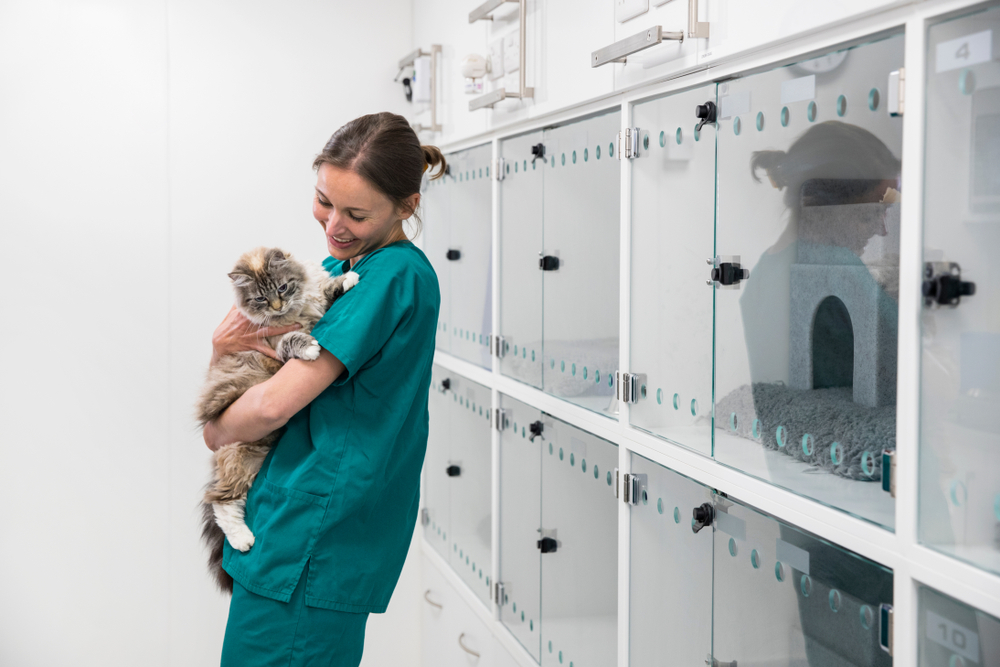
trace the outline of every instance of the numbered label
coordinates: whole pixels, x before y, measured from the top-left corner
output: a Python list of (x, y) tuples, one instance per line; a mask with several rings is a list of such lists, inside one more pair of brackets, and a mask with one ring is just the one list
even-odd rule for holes
[(987, 30), (937, 44), (936, 51), (936, 72), (939, 73), (961, 68), (988, 61), (992, 59), (992, 30)]
[(926, 613), (926, 621), (925, 634), (928, 639), (971, 661), (978, 664), (979, 660), (979, 640), (976, 632), (955, 623), (929, 610)]

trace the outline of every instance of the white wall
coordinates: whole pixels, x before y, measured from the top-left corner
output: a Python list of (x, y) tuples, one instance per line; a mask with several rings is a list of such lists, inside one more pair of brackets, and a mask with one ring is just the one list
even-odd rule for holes
[[(217, 665), (229, 602), (212, 589), (199, 539), (198, 504), (210, 458), (190, 415), (210, 352), (210, 335), (232, 302), (225, 274), (242, 250), (261, 244), (277, 244), (300, 256), (322, 259), (326, 246), (311, 213), (312, 159), (335, 128), (362, 113), (406, 108), (395, 77), (397, 60), (412, 48), (410, 0), (384, 0), (378, 3), (109, 0), (102, 2), (7, 1), (0, 5), (0, 246), (6, 256), (0, 275), (7, 296), (0, 343), (6, 352), (0, 401), (0, 449), (5, 473), (0, 498), (0, 665)], [(407, 664), (419, 653), (416, 564), (408, 563), (387, 615), (370, 618), (367, 665)]]

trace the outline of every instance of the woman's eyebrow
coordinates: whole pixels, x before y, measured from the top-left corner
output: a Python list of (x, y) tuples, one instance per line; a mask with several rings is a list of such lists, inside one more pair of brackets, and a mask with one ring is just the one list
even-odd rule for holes
[[(348, 210), (364, 212), (370, 212), (370, 210), (357, 207), (349, 206), (343, 206), (345, 207), (340, 207), (341, 209)], [(317, 194), (321, 196), (326, 200), (329, 201), (329, 198), (321, 191), (317, 188), (314, 188)]]

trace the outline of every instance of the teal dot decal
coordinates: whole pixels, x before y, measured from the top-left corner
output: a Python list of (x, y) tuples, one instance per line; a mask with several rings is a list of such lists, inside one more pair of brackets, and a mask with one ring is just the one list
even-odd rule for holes
[(760, 565), (760, 557), (758, 552), (756, 549), (752, 549), (750, 556), (751, 564), (754, 569), (759, 569)]
[(553, 359), (551, 360), (550, 361), (550, 369), (554, 369), (555, 365), (555, 360)]
[(572, 163), (575, 164), (577, 160), (576, 151), (572, 151)]
[(598, 466), (595, 464), (593, 467), (593, 475), (595, 479), (599, 479), (599, 473)]
[(965, 505), (967, 498), (967, 489), (965, 484), (958, 480), (954, 480), (950, 486), (949, 495), (954, 505), (958, 507)]
[(534, 363), (535, 359), (535, 352), (533, 349), (531, 352), (531, 359)]
[(673, 408), (676, 410), (680, 409), (679, 408), (679, 394), (675, 393), (673, 396)]
[(682, 128), (678, 127), (675, 132), (675, 140), (676, 144), (680, 145), (683, 141), (683, 137)]
[(661, 148), (665, 146), (666, 140), (666, 136), (664, 131), (661, 131), (659, 135), (659, 144)]
[(526, 358), (527, 356), (527, 350), (526, 348), (522, 348), (522, 358)]
[(842, 117), (846, 114), (847, 104), (846, 96), (842, 95), (839, 95), (836, 104), (836, 112), (838, 116)]
[(834, 465), (839, 465), (841, 462), (841, 445), (837, 442), (833, 442), (830, 446), (830, 454), (831, 460)]
[(585, 365), (585, 367), (583, 367), (583, 378), (585, 381), (588, 377), (588, 369)]
[(565, 372), (565, 362), (564, 360), (560, 362), (560, 366), (561, 372)]
[(643, 148), (648, 151), (649, 143), (649, 136), (647, 132), (643, 137)]
[(874, 622), (874, 613), (871, 607), (867, 605), (862, 605), (859, 611), (859, 619), (864, 630), (870, 630)]
[(739, 116), (736, 116), (733, 121), (733, 130), (735, 135), (739, 135), (741, 132), (741, 120)]
[(531, 164), (532, 170), (536, 170), (537, 166), (536, 162), (533, 161)]
[(576, 367), (575, 363), (572, 363), (571, 366), (571, 375), (575, 377), (576, 373)]
[(583, 155), (585, 163), (587, 160), (588, 162), (589, 154), (588, 149), (586, 148), (585, 147)]
[(553, 451), (553, 446), (551, 442), (549, 445), (549, 451), (550, 455), (552, 455), (554, 450)]
[(550, 640), (548, 643), (548, 649), (549, 653), (552, 653), (553, 650), (552, 643)]
[(784, 582), (784, 569), (782, 563), (778, 561), (775, 566), (775, 576), (778, 582)]
[(760, 423), (759, 419), (754, 419), (752, 423), (752, 437), (756, 439), (760, 437)]
[(613, 385), (613, 375), (609, 374), (608, 377), (608, 381), (607, 383), (609, 387), (612, 387)]
[(784, 426), (779, 426), (776, 431), (776, 438), (779, 448), (783, 448), (787, 442), (785, 440), (786, 436), (786, 430)]
[(810, 122), (814, 122), (816, 118), (817, 114), (817, 107), (815, 101), (808, 103), (807, 110), (807, 118)]
[(559, 651), (558, 654), (558, 660), (561, 665), (563, 661), (563, 656), (562, 651)]
[(829, 592), (829, 602), (830, 608), (834, 613), (838, 612), (841, 606), (842, 602), (842, 598), (840, 592), (834, 589)]
[(959, 80), (959, 89), (962, 95), (966, 95), (967, 96), (973, 94), (976, 88), (976, 81), (974, 73), (970, 69), (965, 69), (960, 73)]
[(565, 153), (562, 153), (561, 156), (561, 164), (565, 166), (565, 162), (566, 158)]
[(560, 447), (558, 456), (560, 461), (564, 459), (564, 452), (562, 447), (561, 449)]
[(800, 589), (803, 597), (809, 597), (812, 591), (812, 582), (811, 578), (807, 575), (802, 575), (800, 581)]
[(611, 472), (609, 470), (606, 475), (606, 481), (608, 486), (611, 486), (612, 482)]
[(783, 127), (787, 127), (789, 123), (790, 119), (790, 112), (787, 106), (783, 107), (780, 113), (780, 122)]
[(863, 452), (861, 459), (861, 464), (862, 470), (866, 475), (870, 477), (874, 474), (875, 468), (875, 459), (873, 453), (867, 450)]
[(519, 170), (519, 163), (514, 162), (516, 163), (514, 163), (515, 172), (516, 174)]
[(596, 159), (600, 159), (601, 155), (601, 150), (599, 144), (595, 149), (595, 155)]
[(659, 514), (663, 514), (663, 505), (662, 498), (658, 498), (657, 503), (657, 509)]
[(656, 398), (657, 404), (662, 404), (662, 388), (658, 388), (656, 394)]
[(571, 467), (574, 467), (575, 465), (575, 454), (573, 453), (571, 453), (570, 458)]
[(696, 142), (700, 141), (700, 130), (696, 124), (693, 131), (693, 135)]
[(523, 162), (522, 170), (527, 171), (527, 162), (525, 159)]
[(756, 119), (756, 129), (761, 132), (764, 128), (764, 116), (762, 112), (758, 112)]
[(880, 102), (880, 91), (876, 88), (872, 88), (869, 93), (868, 98), (868, 108), (873, 111), (877, 110), (879, 106)]
[(734, 538), (729, 539), (728, 547), (731, 557), (736, 557), (738, 552), (737, 544)]
[(641, 398), (646, 398), (647, 394), (647, 388), (645, 384), (643, 384), (642, 386), (641, 384), (640, 392)]
[(613, 143), (609, 143), (609, 157), (613, 157), (614, 155), (614, 145)]
[(581, 459), (581, 471), (585, 473), (587, 469), (587, 464), (585, 459)]
[(600, 381), (600, 372), (599, 370), (595, 370), (595, 383), (599, 383)]
[(508, 165), (505, 165), (505, 172), (508, 173), (510, 172), (510, 164), (506, 164)]
[(525, 438), (526, 436), (526, 432), (524, 427), (522, 426), (521, 432), (522, 436), (522, 438)]
[(533, 620), (530, 620), (529, 623), (529, 630), (532, 631), (533, 631)]
[(525, 619), (525, 615), (523, 611), (521, 613), (521, 621), (523, 622)]
[(487, 167), (486, 170), (486, 177), (489, 177), (489, 167)]
[(517, 356), (518, 354), (518, 345), (515, 344), (514, 347), (514, 355)]
[(805, 434), (802, 438), (801, 444), (803, 453), (807, 456), (813, 454), (813, 437), (809, 434)]
[(643, 490), (642, 495), (642, 501), (643, 505), (648, 505), (648, 494), (646, 490)]
[(679, 508), (675, 506), (673, 513), (673, 517), (676, 524), (679, 524), (681, 519), (680, 514)]
[(690, 411), (692, 415), (693, 416), (697, 416), (698, 408), (697, 400), (696, 399), (692, 399), (690, 403)]
[(517, 611), (517, 606), (515, 601), (512, 606), (512, 610), (516, 615)]
[(732, 431), (737, 431), (737, 414), (733, 411), (730, 416), (730, 427)]

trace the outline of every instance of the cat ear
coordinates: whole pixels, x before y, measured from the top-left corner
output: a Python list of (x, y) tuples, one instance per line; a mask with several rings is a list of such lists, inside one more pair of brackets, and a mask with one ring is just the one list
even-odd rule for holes
[(237, 287), (241, 287), (250, 284), (252, 281), (252, 277), (244, 273), (238, 272), (233, 272), (228, 274), (233, 283), (233, 285)]
[(268, 252), (267, 266), (270, 268), (274, 268), (275, 267), (282, 262), (286, 261), (286, 256), (281, 250), (277, 249), (273, 249)]

